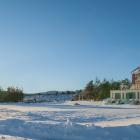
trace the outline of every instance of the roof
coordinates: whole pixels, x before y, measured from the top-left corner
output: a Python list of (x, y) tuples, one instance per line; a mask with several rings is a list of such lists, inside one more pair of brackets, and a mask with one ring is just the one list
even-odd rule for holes
[(135, 74), (140, 72), (140, 66), (137, 67), (137, 68), (132, 71), (132, 73), (134, 73)]

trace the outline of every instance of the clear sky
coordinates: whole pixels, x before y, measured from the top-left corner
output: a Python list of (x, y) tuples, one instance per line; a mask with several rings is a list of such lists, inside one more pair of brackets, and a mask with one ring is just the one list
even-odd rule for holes
[(105, 78), (119, 80), (117, 79), (130, 78), (130, 72), (140, 64), (140, 0), (0, 0), (0, 84), (4, 89), (8, 86), (18, 86), (23, 88), (25, 92), (38, 92), (52, 90), (74, 90), (83, 88), (87, 82), (97, 77), (101, 79)]

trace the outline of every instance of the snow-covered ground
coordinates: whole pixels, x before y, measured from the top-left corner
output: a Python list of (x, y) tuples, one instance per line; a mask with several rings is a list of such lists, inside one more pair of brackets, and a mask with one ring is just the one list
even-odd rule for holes
[[(55, 104), (55, 103), (25, 104), (0, 104), (0, 135), (1, 133), (0, 139), (26, 140), (26, 139), (49, 140), (108, 140), (140, 140), (140, 106), (128, 105), (104, 105), (103, 102), (89, 102), (83, 101), (75, 102), (67, 101), (69, 102)], [(76, 106), (75, 103), (81, 104)]]

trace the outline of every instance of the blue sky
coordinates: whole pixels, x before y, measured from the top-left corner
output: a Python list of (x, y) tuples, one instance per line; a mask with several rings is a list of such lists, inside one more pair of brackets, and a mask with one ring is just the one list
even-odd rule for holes
[(23, 88), (25, 92), (37, 92), (51, 90), (74, 90), (83, 88), (87, 82), (97, 77), (101, 79), (105, 78), (119, 80), (117, 79), (130, 78), (130, 72), (140, 64), (140, 15), (139, 0), (1, 0), (0, 3), (0, 84), (4, 89), (8, 86), (18, 86)]

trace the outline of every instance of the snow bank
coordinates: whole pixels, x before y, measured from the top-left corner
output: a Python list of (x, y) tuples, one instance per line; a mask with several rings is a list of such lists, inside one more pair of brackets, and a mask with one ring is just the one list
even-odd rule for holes
[(139, 140), (140, 138), (140, 134), (139, 136), (140, 130), (140, 125), (135, 125), (119, 127), (106, 127), (104, 128), (92, 125), (82, 126), (84, 125), (73, 124), (68, 121), (64, 124), (60, 123), (61, 124), (46, 124), (38, 123), (26, 122), (22, 120), (10, 119), (8, 120), (7, 120), (0, 122), (0, 133), (2, 134), (6, 134), (14, 136), (18, 136), (22, 137), (27, 138), (42, 140), (92, 140), (90, 139), (99, 140), (107, 140), (111, 139), (116, 140)]

